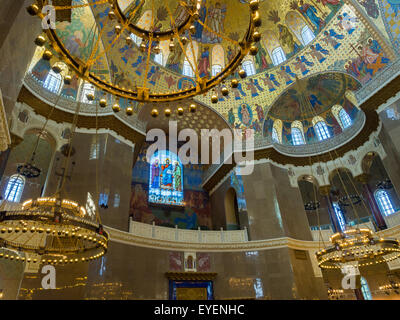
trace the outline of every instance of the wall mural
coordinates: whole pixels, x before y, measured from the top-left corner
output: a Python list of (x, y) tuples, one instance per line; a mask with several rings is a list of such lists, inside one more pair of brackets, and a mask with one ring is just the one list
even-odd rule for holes
[[(267, 113), (274, 102), (284, 90), (295, 82), (296, 77), (301, 78), (325, 72), (329, 70), (347, 73), (364, 85), (370, 81), (378, 72), (382, 70), (391, 62), (378, 40), (373, 37), (364, 25), (360, 22), (352, 8), (347, 5), (343, 5), (337, 10), (333, 19), (325, 24), (321, 31), (309, 46), (300, 50), (295, 56), (278, 66), (269, 69), (254, 76), (241, 81), (237, 89), (233, 89), (229, 97), (223, 97), (218, 104), (212, 106), (224, 116), (232, 127), (240, 129), (253, 128), (256, 132), (256, 138), (262, 138), (262, 115)], [(245, 114), (259, 115), (259, 117), (253, 116), (250, 125), (246, 116), (244, 123), (242, 114), (244, 105), (249, 106), (250, 110), (246, 107)], [(196, 97), (203, 103), (210, 104), (210, 94), (203, 97)], [(310, 15), (314, 22), (314, 30), (321, 21), (313, 16), (311, 8)], [(315, 101), (318, 105), (319, 92), (315, 96)], [(334, 4), (324, 0), (325, 5)]]
[[(150, 200), (153, 192), (152, 181), (155, 185), (161, 185), (163, 178), (152, 180), (152, 176), (158, 176), (149, 172), (158, 171), (148, 163), (146, 158), (146, 154), (149, 144), (145, 144), (140, 153), (133, 169), (132, 178), (132, 194), (130, 204), (130, 216), (136, 221), (150, 224), (154, 222), (157, 225), (162, 226), (175, 227), (175, 225), (183, 229), (196, 229), (200, 227), (203, 229), (212, 229), (211, 211), (208, 193), (201, 188), (203, 172), (204, 168), (200, 165), (186, 165), (182, 167), (181, 179), (183, 194), (183, 201), (184, 207), (180, 209), (174, 206), (152, 204)], [(163, 160), (161, 158), (159, 162), (160, 176), (162, 167)], [(177, 182), (173, 180), (172, 185), (177, 187)], [(152, 159), (151, 164), (155, 164), (156, 158)], [(172, 180), (177, 177), (172, 174)], [(164, 183), (169, 183), (167, 178)]]
[(400, 54), (400, 0), (379, 0), (381, 14), (384, 18), (384, 21), (386, 29), (389, 34), (391, 40), (398, 54)]

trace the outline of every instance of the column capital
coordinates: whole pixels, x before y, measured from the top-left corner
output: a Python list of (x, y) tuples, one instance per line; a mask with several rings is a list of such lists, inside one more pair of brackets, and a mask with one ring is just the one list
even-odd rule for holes
[(327, 185), (323, 186), (320, 186), (319, 189), (319, 193), (324, 196), (328, 196), (331, 190), (331, 185)]
[(370, 175), (366, 173), (362, 173), (364, 174), (361, 174), (355, 177), (355, 180), (362, 183), (363, 184), (367, 184), (370, 178)]

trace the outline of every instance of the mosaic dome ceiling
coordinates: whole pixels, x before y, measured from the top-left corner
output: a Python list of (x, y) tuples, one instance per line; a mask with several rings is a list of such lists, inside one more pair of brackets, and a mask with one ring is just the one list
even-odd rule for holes
[[(229, 96), (222, 95), (220, 86), (206, 94), (194, 97), (193, 101), (214, 110), (213, 117), (223, 117), (222, 123), (236, 129), (254, 129), (258, 138), (266, 137), (263, 130), (265, 119), (280, 119), (287, 122), (301, 118), (295, 84), (297, 79), (307, 79), (304, 83), (307, 93), (315, 107), (314, 113), (322, 114), (327, 113), (335, 102), (339, 104), (345, 93), (351, 91), (353, 95), (373, 80), (383, 70), (399, 58), (399, 32), (392, 28), (393, 21), (398, 21), (400, 15), (394, 1), (378, 0), (368, 2), (357, 0), (352, 3), (346, 0), (261, 1), (259, 6), (263, 25), (259, 28), (262, 38), (258, 45), (258, 55), (245, 58), (255, 73), (239, 81), (238, 88), (229, 88)], [(95, 47), (93, 70), (97, 76), (118, 86), (128, 88), (138, 86), (145, 80), (150, 88), (156, 92), (177, 91), (196, 86), (194, 78), (183, 74), (185, 59), (193, 62), (203, 77), (210, 77), (214, 66), (224, 66), (230, 61), (236, 49), (229, 40), (241, 39), (250, 21), (247, 0), (202, 0), (199, 15), (200, 21), (185, 51), (169, 51), (169, 40), (160, 41), (162, 60), (153, 53), (146, 68), (146, 55), (140, 49), (141, 39), (137, 37), (132, 45), (127, 45), (125, 39), (131, 35), (127, 30), (119, 40), (115, 41), (115, 29), (107, 24), (109, 5), (100, 3), (90, 7), (78, 5), (88, 4), (87, 0), (72, 0), (72, 5), (78, 6), (57, 21), (57, 34), (64, 42), (71, 55), (86, 62)], [(149, 1), (133, 0), (118, 0), (118, 5), (125, 16), (134, 12), (132, 23), (148, 31), (153, 27), (164, 32), (171, 27), (171, 16), (178, 22), (187, 19), (178, 0)], [(40, 81), (44, 81), (55, 59), (46, 64), (37, 53), (31, 66), (33, 76)], [(155, 105), (143, 103), (134, 103), (134, 114), (132, 124), (150, 119), (147, 115)], [(63, 94), (75, 99), (78, 91), (76, 80), (71, 85), (63, 89)], [(193, 100), (168, 106), (173, 109), (179, 106), (187, 107)], [(116, 99), (124, 110), (130, 103), (123, 99)], [(109, 97), (110, 105), (102, 111), (112, 115), (111, 107), (113, 98)], [(218, 104), (211, 103), (212, 94), (218, 95)], [(156, 125), (157, 119), (151, 119), (151, 128)], [(185, 126), (192, 122), (185, 118)], [(165, 106), (159, 106), (160, 114)], [(243, 117), (244, 109), (249, 116)], [(124, 116), (124, 122), (130, 120)]]
[(347, 90), (354, 91), (362, 87), (355, 79), (344, 74), (338, 73), (327, 73), (325, 74), (313, 76), (297, 82), (284, 92), (280, 96), (273, 104), (268, 114), (267, 118), (278, 119), (284, 121), (307, 120), (324, 114), (336, 105), (344, 105)]

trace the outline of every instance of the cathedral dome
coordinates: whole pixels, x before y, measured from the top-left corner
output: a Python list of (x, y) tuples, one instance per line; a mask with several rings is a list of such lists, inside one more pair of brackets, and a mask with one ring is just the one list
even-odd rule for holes
[(273, 104), (267, 115), (264, 125), (264, 136), (268, 137), (275, 143), (286, 145), (298, 145), (311, 144), (332, 138), (342, 133), (353, 125), (363, 112), (351, 101), (352, 92), (360, 88), (360, 84), (353, 78), (347, 75), (340, 73), (326, 73), (321, 75), (312, 76), (303, 80), (299, 80), (285, 91)]

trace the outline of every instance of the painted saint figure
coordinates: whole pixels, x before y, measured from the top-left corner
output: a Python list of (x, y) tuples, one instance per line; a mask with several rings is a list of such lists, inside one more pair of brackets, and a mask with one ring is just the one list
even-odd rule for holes
[(160, 170), (159, 161), (157, 158), (152, 165), (151, 170), (151, 187), (154, 188), (159, 188), (160, 184)]
[(172, 189), (173, 185), (173, 177), (172, 164), (171, 166), (170, 161), (167, 157), (166, 162), (166, 164), (161, 166), (161, 176), (160, 174), (161, 180), (161, 188), (168, 189)]
[(327, 58), (323, 56), (325, 55), (329, 55), (329, 51), (325, 49), (318, 43), (317, 42), (315, 46), (313, 45), (310, 46), (311, 51), (307, 53), (310, 55), (320, 63), (324, 62), (326, 59)]
[(317, 15), (317, 10), (314, 6), (304, 2), (303, 0), (300, 0), (300, 6), (298, 9), (303, 16), (304, 16), (309, 19), (309, 20), (315, 27), (315, 31), (318, 32), (325, 26), (325, 22), (319, 17)]
[(201, 55), (199, 63), (198, 70), (200, 77), (204, 77), (209, 76), (210, 67), (210, 63), (209, 56), (210, 56), (208, 47), (204, 48), (202, 55)]
[(356, 17), (352, 17), (348, 14), (346, 12), (342, 14), (344, 15), (339, 15), (337, 19), (339, 20), (339, 23), (336, 25), (339, 26), (342, 30), (346, 30), (350, 36), (356, 29), (356, 23), (358, 22), (358, 18)]
[(321, 39), (328, 45), (330, 45), (336, 50), (341, 46), (341, 45), (342, 44), (335, 39), (342, 40), (344, 39), (344, 35), (338, 34), (332, 29), (330, 29), (328, 33), (328, 31), (324, 31), (324, 33), (325, 37)]
[(182, 181), (181, 168), (178, 162), (175, 162), (174, 175), (174, 180), (175, 190), (178, 191), (182, 191)]
[(280, 84), (276, 79), (275, 75), (273, 74), (268, 74), (268, 73), (264, 76), (266, 77), (261, 79), (264, 81), (264, 85), (268, 86), (269, 90), (269, 92), (272, 92), (276, 90), (275, 86), (279, 87), (280, 85)]

